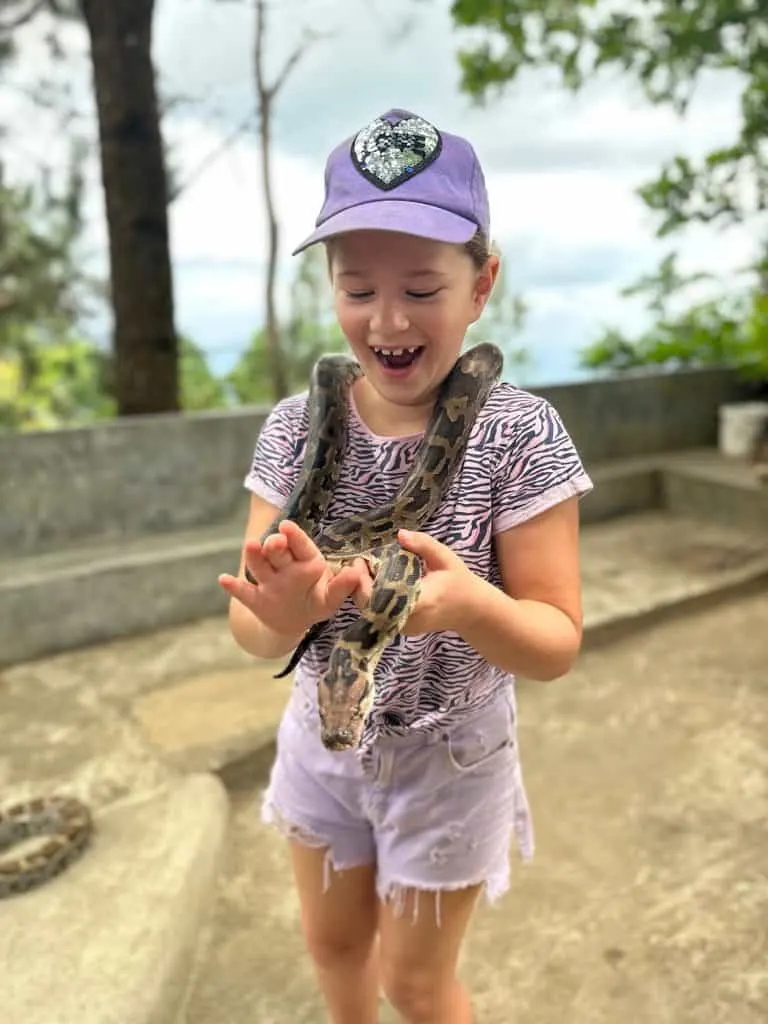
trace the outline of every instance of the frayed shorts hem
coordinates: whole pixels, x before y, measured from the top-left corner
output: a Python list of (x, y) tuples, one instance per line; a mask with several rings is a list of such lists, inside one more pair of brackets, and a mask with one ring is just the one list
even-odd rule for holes
[[(409, 894), (412, 894), (412, 920), (417, 921), (420, 895), (435, 895), (436, 924), (440, 927), (441, 919), (440, 898), (442, 894), (479, 886), (489, 908), (495, 906), (510, 889), (510, 866), (508, 857), (503, 866), (480, 873), (476, 876), (454, 881), (436, 881), (401, 877), (387, 878), (379, 874), (375, 853), (368, 857), (341, 857), (330, 838), (320, 835), (310, 827), (293, 821), (270, 798), (269, 793), (265, 793), (261, 809), (261, 818), (264, 823), (275, 827), (285, 839), (311, 849), (326, 850), (323, 865), (323, 893), (329, 892), (333, 876), (348, 870), (370, 866), (377, 870), (376, 885), (377, 899), (393, 908), (396, 917), (404, 916)], [(523, 861), (532, 860), (532, 849), (523, 853)]]

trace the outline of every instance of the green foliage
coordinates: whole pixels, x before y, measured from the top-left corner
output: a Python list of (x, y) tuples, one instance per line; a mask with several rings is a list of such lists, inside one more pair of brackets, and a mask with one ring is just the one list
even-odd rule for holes
[[(604, 67), (634, 75), (650, 102), (671, 104), (681, 114), (686, 109), (702, 71), (720, 71), (742, 75), (741, 115), (733, 143), (708, 155), (700, 165), (680, 156), (664, 167), (658, 179), (640, 188), (640, 196), (660, 217), (659, 235), (667, 234), (692, 221), (731, 223), (762, 213), (768, 203), (768, 40), (765, 29), (768, 18), (765, 0), (656, 0), (652, 3), (634, 3), (621, 11), (613, 0), (453, 0), (452, 13), (456, 26), (478, 30), (473, 45), (459, 52), (463, 89), (478, 102), (508, 86), (525, 67), (551, 67), (559, 70), (564, 86), (575, 91)], [(751, 189), (744, 189), (745, 178), (751, 181)]]
[[(0, 356), (0, 430), (42, 430), (87, 424), (116, 415), (116, 404), (112, 395), (112, 361), (110, 355), (86, 339), (65, 337), (61, 342), (35, 336), (31, 327), (26, 326), (22, 334)], [(182, 408), (190, 412), (223, 407), (228, 404), (225, 383), (210, 372), (203, 350), (183, 335), (180, 340)]]
[(64, 424), (81, 423), (112, 414), (113, 406), (107, 392), (107, 357), (79, 335), (78, 323), (97, 287), (81, 270), (77, 245), (81, 230), (82, 162), (81, 143), (73, 142), (67, 187), (57, 192), (44, 172), (36, 183), (13, 186), (0, 181), (0, 430), (46, 429)]
[(224, 407), (228, 405), (226, 387), (224, 382), (212, 373), (203, 350), (186, 336), (179, 335), (180, 381), (181, 404), (183, 409), (189, 412)]
[[(281, 334), (285, 354), (288, 382), (291, 393), (298, 393), (307, 387), (311, 368), (321, 354), (343, 351), (345, 344), (344, 336), (335, 319), (325, 253), (323, 246), (315, 246), (303, 252), (298, 260), (290, 294), (290, 316)], [(264, 328), (255, 332), (248, 347), (227, 379), (237, 400), (244, 404), (269, 403), (272, 398), (272, 381)]]
[(613, 327), (607, 329), (579, 354), (581, 363), (586, 368), (621, 372), (651, 366), (673, 369), (685, 367), (731, 365), (737, 367), (746, 379), (761, 380), (768, 379), (768, 306), (760, 290), (724, 294), (694, 304), (678, 313), (670, 308), (673, 299), (682, 289), (706, 276), (699, 274), (684, 277), (677, 272), (674, 256), (667, 256), (658, 275), (648, 277), (624, 290), (623, 295), (649, 294), (648, 309), (658, 316), (652, 327), (632, 339)]
[(23, 344), (8, 348), (0, 356), (0, 429), (17, 431), (53, 429), (66, 425), (80, 425), (114, 415), (114, 403), (107, 393), (108, 361), (106, 355), (98, 350), (88, 341), (76, 338), (38, 344), (26, 332)]
[(34, 324), (37, 341), (56, 340), (70, 329), (85, 310), (96, 286), (81, 272), (76, 245), (82, 226), (80, 208), (83, 187), (80, 146), (75, 143), (71, 159), (69, 180), (64, 192), (56, 192), (44, 174), (36, 185), (12, 186), (0, 183), (0, 354), (19, 343), (20, 334), (27, 325)]

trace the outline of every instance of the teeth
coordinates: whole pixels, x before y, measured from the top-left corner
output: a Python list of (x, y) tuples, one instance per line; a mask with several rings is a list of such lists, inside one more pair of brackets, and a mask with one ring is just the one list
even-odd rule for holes
[(405, 352), (412, 354), (418, 351), (419, 346), (406, 348), (386, 348), (378, 346), (374, 346), (374, 352), (379, 353), (397, 356), (404, 354)]

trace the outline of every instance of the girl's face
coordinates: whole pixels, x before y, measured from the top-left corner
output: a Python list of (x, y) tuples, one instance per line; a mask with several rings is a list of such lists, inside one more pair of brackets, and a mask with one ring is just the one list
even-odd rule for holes
[(386, 411), (391, 420), (405, 407), (432, 408), (437, 389), (457, 360), (468, 326), (479, 318), (489, 296), (498, 271), (498, 258), (493, 256), (480, 271), (463, 247), (390, 232), (361, 230), (336, 237), (330, 244), (330, 265), (336, 314), (341, 327), (366, 377), (360, 384), (376, 402), (380, 414)]

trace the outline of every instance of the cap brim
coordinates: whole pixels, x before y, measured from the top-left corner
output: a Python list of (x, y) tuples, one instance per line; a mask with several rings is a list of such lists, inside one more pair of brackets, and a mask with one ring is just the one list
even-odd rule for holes
[(464, 244), (473, 238), (479, 227), (473, 222), (443, 209), (416, 202), (397, 200), (380, 200), (347, 209), (329, 218), (321, 225), (293, 251), (293, 256), (315, 244), (345, 233), (364, 230), (374, 230), (395, 232), (453, 244)]

